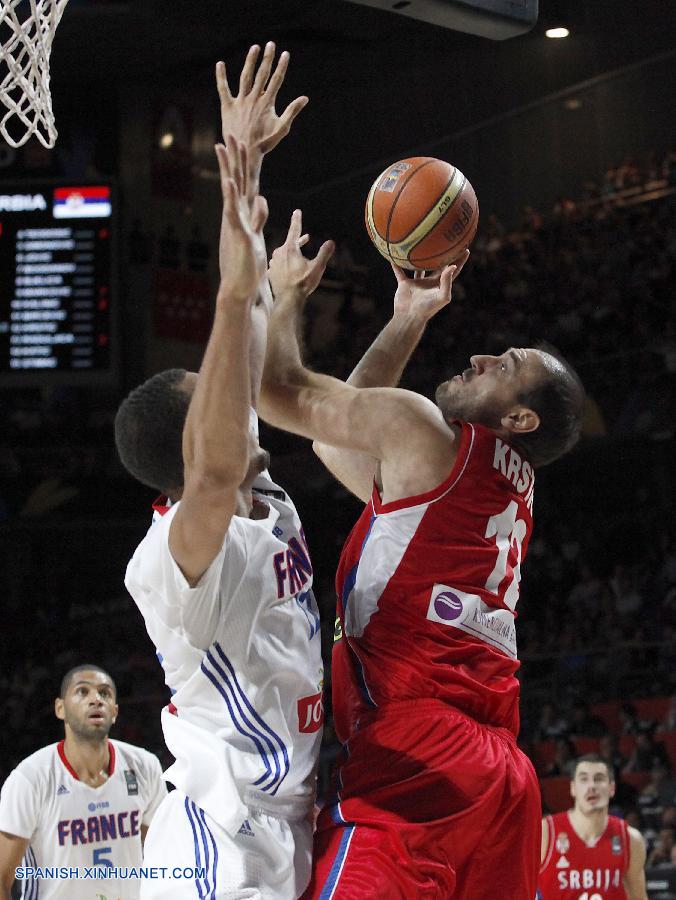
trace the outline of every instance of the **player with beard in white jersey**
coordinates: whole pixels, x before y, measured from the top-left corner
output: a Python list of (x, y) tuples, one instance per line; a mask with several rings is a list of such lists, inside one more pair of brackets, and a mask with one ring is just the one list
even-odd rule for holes
[[(56, 716), (64, 722), (65, 739), (40, 749), (19, 763), (6, 780), (0, 799), (0, 898), (9, 900), (18, 866), (22, 900), (122, 900), (138, 900), (141, 884), (133, 871), (142, 865), (142, 843), (151, 819), (167, 792), (158, 758), (144, 749), (107, 737), (118, 713), (115, 684), (107, 672), (95, 665), (85, 663), (70, 670), (63, 679), (55, 707)], [(45, 869), (66, 869), (53, 879)]]
[[(270, 301), (262, 230), (267, 209), (256, 193), (261, 156), (282, 137), (306, 98), (295, 100), (280, 118), (274, 112), (274, 100), (289, 59), (285, 53), (270, 77), (275, 45), (269, 43), (255, 77), (256, 47), (248, 53), (236, 99), (230, 95), (222, 63), (217, 72), (226, 147), (217, 147), (224, 201), (220, 248), (221, 278), (212, 330), (199, 374), (174, 369), (155, 376), (130, 393), (116, 416), (116, 441), (122, 462), (135, 477), (167, 495), (155, 505), (156, 519), (128, 565), (125, 583), (144, 617), (173, 694), (171, 705), (161, 713), (166, 743), (177, 761), (164, 776), (177, 787), (161, 807), (146, 842), (145, 864), (204, 868), (204, 875), (193, 882), (144, 882), (143, 898), (296, 898), (309, 880), (317, 758), (321, 739), (323, 674), (318, 614), (312, 591), (312, 567), (299, 517), (288, 495), (267, 476), (267, 454), (259, 447), (256, 413)], [(318, 280), (332, 248), (327, 245), (317, 257)]]

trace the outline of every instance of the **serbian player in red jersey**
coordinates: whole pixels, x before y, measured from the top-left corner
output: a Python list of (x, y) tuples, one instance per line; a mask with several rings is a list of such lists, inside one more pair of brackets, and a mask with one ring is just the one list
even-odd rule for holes
[(574, 807), (566, 812), (548, 816), (542, 822), (541, 868), (538, 885), (538, 900), (647, 900), (644, 868), (646, 857), (644, 841), (639, 831), (629, 826), (621, 819), (609, 815), (609, 802), (615, 792), (614, 774), (610, 766), (597, 754), (588, 754), (577, 759), (571, 783), (571, 795), (574, 799)]
[(433, 278), (414, 280), (398, 270), (394, 314), (347, 383), (305, 369), (297, 338), (304, 302), (321, 278), (315, 261), (303, 259), (301, 214), (295, 211), (285, 244), (274, 252), (268, 273), (276, 300), (271, 319), (261, 404), (262, 416), (273, 424), (323, 443), (317, 451), (329, 468), (367, 505), (345, 545), (337, 574), (338, 618), (332, 668), (335, 726), (344, 750), (337, 774), (337, 797), (319, 815), (312, 880), (306, 898), (407, 898), (439, 898), (532, 900), (536, 891), (541, 812), (538, 784), (531, 765), (516, 745), (519, 693), (514, 622), (521, 565), (531, 533), (534, 469), (564, 454), (577, 440), (584, 394), (580, 381), (565, 362), (539, 349), (511, 349), (499, 356), (473, 356), (469, 368), (437, 388), (437, 405), (417, 394), (394, 388), (430, 317), (450, 301), (452, 282), (468, 255)]

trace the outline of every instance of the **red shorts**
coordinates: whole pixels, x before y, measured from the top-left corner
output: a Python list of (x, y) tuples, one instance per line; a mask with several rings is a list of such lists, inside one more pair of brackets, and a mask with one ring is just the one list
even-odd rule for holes
[(517, 747), (513, 735), (504, 729), (486, 726), (436, 700), (394, 704), (380, 711), (347, 742), (345, 762), (337, 770), (337, 800), (321, 811), (315, 834), (313, 876), (302, 900), (401, 900), (496, 900), (534, 900), (540, 860), (541, 803), (538, 782), (530, 761)]

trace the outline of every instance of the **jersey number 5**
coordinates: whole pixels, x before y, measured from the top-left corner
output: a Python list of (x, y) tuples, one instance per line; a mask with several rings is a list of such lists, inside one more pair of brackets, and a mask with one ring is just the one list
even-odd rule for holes
[(495, 537), (498, 553), (495, 566), (485, 584), (486, 589), (500, 598), (508, 609), (514, 611), (519, 597), (519, 585), (521, 577), (520, 567), (522, 554), (522, 543), (527, 533), (527, 524), (521, 519), (517, 519), (518, 505), (514, 500), (502, 512), (489, 518), (485, 535), (486, 539)]

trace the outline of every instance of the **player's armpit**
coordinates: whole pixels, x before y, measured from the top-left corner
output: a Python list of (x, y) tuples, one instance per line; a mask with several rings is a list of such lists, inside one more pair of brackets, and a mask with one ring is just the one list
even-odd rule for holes
[(645, 842), (640, 832), (632, 827), (628, 828), (630, 848), (630, 857), (629, 866), (624, 878), (624, 886), (627, 893), (628, 900), (648, 900), (645, 873), (646, 853)]
[(349, 491), (364, 502), (368, 501), (371, 495), (374, 479), (377, 469), (378, 461), (375, 457), (361, 452), (338, 448), (314, 440), (313, 445), (313, 451), (332, 475)]
[(228, 527), (237, 507), (238, 497), (238, 485), (218, 485), (206, 479), (188, 477), (180, 504), (171, 523), (169, 534), (169, 548), (173, 558), (191, 587), (196, 586), (221, 549)]
[[(380, 460), (383, 466), (383, 480), (392, 483), (393, 472), (402, 486), (399, 498), (433, 489), (448, 475), (455, 460), (455, 436), (434, 403), (417, 394), (396, 388), (357, 389), (333, 378), (299, 367), (295, 370), (287, 369), (283, 377), (271, 378), (264, 374), (260, 415), (275, 426), (335, 447), (359, 451)], [(396, 499), (388, 489), (388, 499)]]
[(31, 839), (20, 837), (0, 830), (0, 900), (11, 900), (11, 891), (15, 878), (15, 870), (19, 866)]

